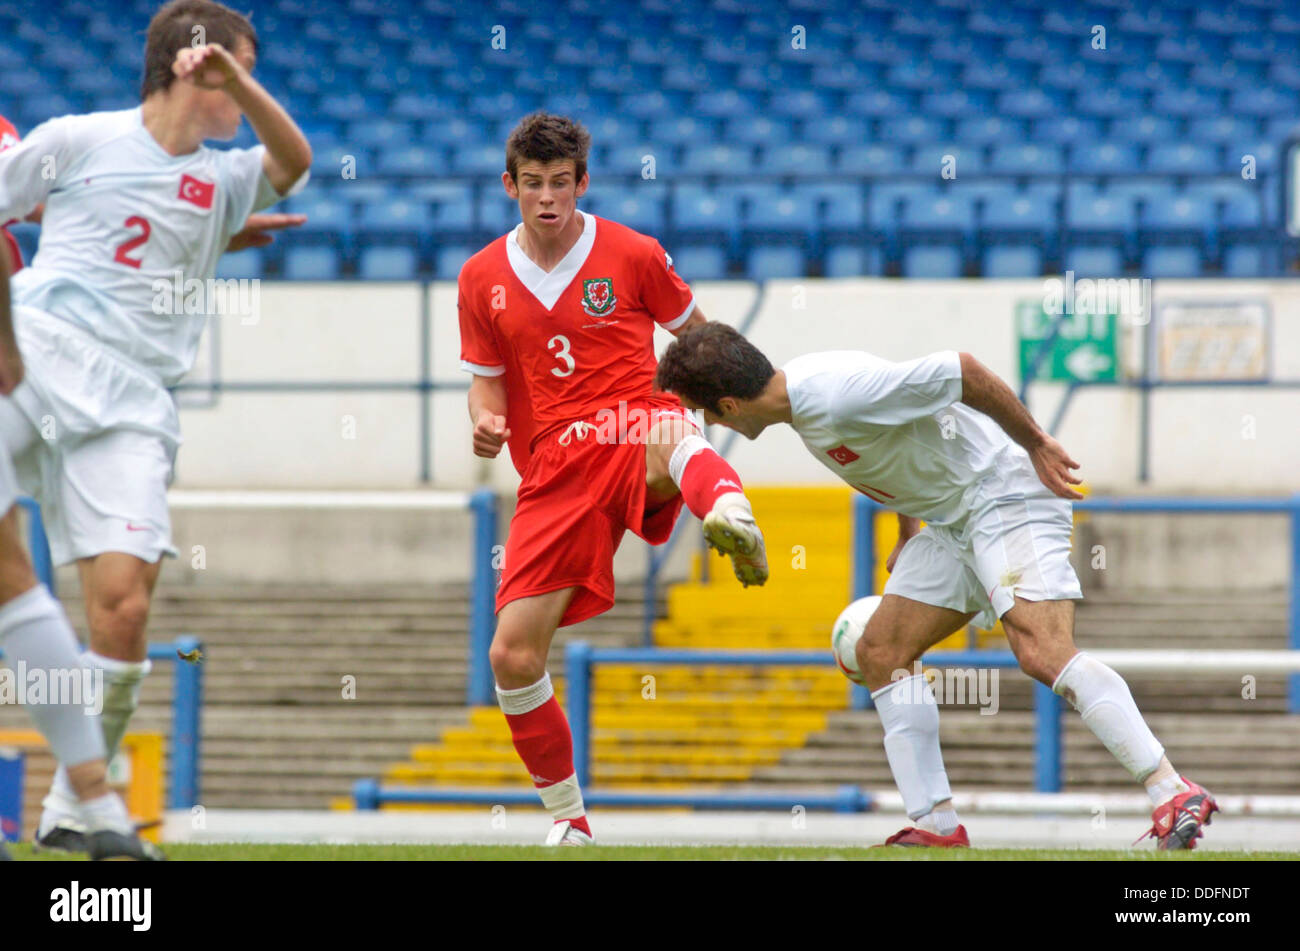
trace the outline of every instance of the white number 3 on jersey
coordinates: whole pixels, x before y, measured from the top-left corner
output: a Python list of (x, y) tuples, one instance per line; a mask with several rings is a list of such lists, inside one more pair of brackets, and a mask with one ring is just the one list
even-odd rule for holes
[(551, 372), (558, 377), (567, 377), (573, 374), (576, 364), (569, 350), (570, 346), (569, 340), (564, 335), (556, 335), (549, 340), (547, 346), (549, 351), (558, 349), (555, 355), (557, 360), (564, 364), (565, 369), (552, 368)]

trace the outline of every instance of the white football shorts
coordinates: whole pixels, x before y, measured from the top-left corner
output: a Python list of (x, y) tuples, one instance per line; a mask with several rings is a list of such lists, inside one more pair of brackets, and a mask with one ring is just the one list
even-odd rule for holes
[(990, 630), (999, 618), (1014, 605), (1016, 596), (1030, 601), (1082, 599), (1078, 577), (1069, 560), (1072, 525), (1072, 506), (1043, 487), (1041, 494), (1001, 496), (980, 502), (960, 529), (928, 525), (905, 544), (883, 593), (895, 594), (927, 604), (978, 615), (973, 622), (979, 629)]
[(165, 554), (174, 557), (166, 495), (179, 442), (179, 427), (174, 402), (157, 377), (101, 344), (81, 329), (38, 311), (19, 306), (15, 318), (17, 335), (26, 370), (24, 380), (8, 400), (0, 400), (0, 440), (16, 471), (19, 487), (39, 501), (54, 564), (61, 565), (110, 551), (125, 552), (152, 563)]

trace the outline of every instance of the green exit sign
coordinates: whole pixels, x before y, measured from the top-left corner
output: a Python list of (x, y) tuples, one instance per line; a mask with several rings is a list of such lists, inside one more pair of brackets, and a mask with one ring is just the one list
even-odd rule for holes
[[(1020, 379), (1027, 379), (1037, 360), (1037, 369), (1032, 379), (1047, 382), (1115, 382), (1118, 378), (1118, 315), (1114, 313), (1100, 314), (1084, 313), (1053, 315), (1044, 311), (1042, 300), (1019, 301), (1016, 307), (1016, 326)], [(1039, 355), (1058, 319), (1061, 324), (1048, 352), (1039, 359)]]

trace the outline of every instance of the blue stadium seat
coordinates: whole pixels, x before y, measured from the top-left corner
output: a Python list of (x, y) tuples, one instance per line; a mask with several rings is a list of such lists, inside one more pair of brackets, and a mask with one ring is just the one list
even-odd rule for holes
[(266, 257), (261, 249), (250, 248), (238, 252), (225, 254), (218, 260), (215, 276), (220, 279), (261, 279), (264, 275)]
[(829, 278), (841, 278), (879, 276), (884, 273), (884, 263), (883, 254), (880, 248), (858, 244), (834, 244), (827, 247), (824, 256), (824, 275)]
[(521, 222), (518, 204), (506, 196), (503, 191), (495, 189), (485, 189), (479, 196), (477, 203), (477, 223), (480, 230), (485, 236), (496, 237), (511, 230)]
[(981, 274), (987, 278), (1016, 278), (1040, 276), (1043, 272), (1043, 251), (1035, 245), (1014, 244), (988, 246), (985, 250), (981, 262)]
[(422, 144), (408, 144), (379, 149), (375, 151), (377, 172), (382, 175), (399, 176), (427, 176), (439, 174), (447, 166), (446, 157), (443, 148)]
[(902, 256), (902, 275), (905, 277), (939, 279), (957, 278), (962, 276), (962, 250), (954, 245), (933, 245), (927, 244), (909, 247), (904, 250)]
[(949, 123), (944, 120), (917, 115), (904, 115), (885, 119), (880, 123), (879, 137), (882, 141), (890, 144), (931, 142), (944, 140), (949, 134)]
[(1167, 143), (1176, 140), (1179, 136), (1178, 123), (1164, 116), (1156, 115), (1121, 116), (1110, 122), (1107, 137), (1110, 141), (1132, 143)]
[(407, 246), (379, 245), (371, 245), (362, 249), (359, 256), (358, 276), (365, 280), (407, 281), (416, 279), (418, 275), (418, 257), (415, 249)]
[(602, 202), (598, 214), (643, 233), (658, 237), (664, 232), (664, 210), (666, 202), (663, 193), (647, 194), (648, 188), (637, 187), (620, 190), (610, 202)]
[(726, 176), (744, 175), (756, 167), (755, 150), (751, 145), (719, 143), (710, 144), (702, 143), (684, 147), (682, 151), (681, 170), (687, 174)]
[(805, 252), (799, 247), (783, 244), (781, 245), (763, 245), (752, 247), (746, 257), (745, 266), (746, 276), (753, 280), (760, 280), (801, 277), (806, 274)]
[(974, 204), (963, 195), (946, 190), (942, 192), (913, 196), (904, 202), (901, 227), (909, 232), (946, 235), (964, 235), (973, 231), (975, 223)]
[(337, 250), (326, 246), (317, 247), (290, 247), (285, 251), (283, 271), (285, 279), (295, 281), (338, 280), (341, 276), (341, 260)]
[(1077, 143), (1071, 150), (1069, 167), (1072, 172), (1087, 174), (1120, 175), (1136, 174), (1142, 168), (1137, 147), (1131, 144), (1114, 142), (1103, 143)]
[(1156, 244), (1147, 246), (1143, 253), (1140, 268), (1140, 276), (1151, 278), (1193, 278), (1202, 276), (1202, 255), (1197, 247), (1183, 244), (1175, 245)]
[(1064, 254), (1064, 268), (1074, 272), (1079, 275), (1100, 278), (1121, 276), (1123, 272), (1124, 255), (1120, 247), (1109, 245), (1085, 245), (1068, 248)]
[[(831, 116), (808, 117), (801, 126), (801, 139), (811, 144), (857, 146), (868, 142), (870, 130), (867, 121), (857, 117), (834, 115)], [(755, 123), (763, 121), (756, 118)]]
[(790, 144), (778, 144), (774, 143), (761, 149), (758, 170), (763, 173), (783, 175), (822, 175), (829, 174), (831, 170), (831, 161), (828, 147), (798, 143)]
[(909, 171), (909, 166), (902, 150), (895, 146), (876, 144), (865, 144), (841, 147), (835, 161), (835, 171), (843, 175), (876, 177), (881, 176), (889, 176)]
[(1174, 143), (1153, 144), (1147, 154), (1145, 166), (1147, 171), (1180, 175), (1203, 175), (1215, 173), (1222, 165), (1217, 149), (1212, 146), (1199, 143), (1184, 142)]
[(433, 219), (428, 206), (425, 202), (413, 201), (400, 196), (381, 201), (371, 202), (364, 205), (358, 220), (358, 228), (370, 233), (397, 236), (421, 237), (429, 233), (433, 225)]
[(978, 174), (985, 171), (985, 161), (983, 151), (980, 147), (951, 143), (927, 143), (913, 146), (910, 169), (916, 173), (937, 176), (945, 180), (961, 181), (965, 177)]
[[(622, 145), (629, 142), (655, 143), (661, 151), (664, 145), (673, 146), (714, 141), (718, 139), (717, 124), (713, 121), (690, 115), (676, 115), (656, 118), (648, 123), (648, 134), (644, 136), (636, 135), (613, 141), (612, 145)], [(723, 141), (733, 141), (724, 137)]]
[(723, 279), (727, 277), (727, 255), (724, 249), (715, 245), (678, 244), (671, 252), (674, 260), (674, 268), (686, 281), (711, 280)]
[(459, 174), (490, 176), (499, 176), (505, 169), (505, 159), (504, 148), (499, 144), (468, 144), (452, 147), (450, 164), (451, 170)]
[(1087, 186), (1072, 186), (1067, 190), (1065, 210), (1067, 227), (1076, 231), (1120, 233), (1129, 233), (1136, 225), (1135, 203), (1131, 197), (1098, 192)]
[(433, 210), (431, 226), (439, 239), (450, 237), (467, 237), (475, 233), (475, 206), (473, 200), (467, 195), (434, 201), (432, 205)]
[[(1100, 119), (1074, 116), (1049, 116), (1032, 122), (1032, 139), (1035, 143), (1069, 145), (1079, 142), (1094, 141), (1101, 137), (1102, 123)], [(1008, 141), (1015, 141), (1016, 137), (1010, 137)]]
[(397, 149), (407, 145), (416, 137), (412, 124), (406, 121), (368, 118), (350, 122), (347, 127), (346, 140), (360, 143), (378, 150)]
[(435, 257), (434, 276), (435, 280), (450, 281), (456, 280), (463, 265), (474, 254), (477, 249), (467, 245), (449, 245), (437, 247)]
[(1027, 137), (1027, 123), (994, 115), (985, 115), (958, 119), (954, 137), (956, 141), (967, 143), (971, 145), (997, 144), (1009, 141), (1022, 140)]
[(1017, 174), (1061, 175), (1065, 168), (1064, 157), (1059, 147), (1053, 145), (1033, 144), (1008, 144), (994, 146), (991, 152), (988, 166), (990, 171)]
[(1227, 109), (1230, 114), (1267, 117), (1276, 116), (1296, 116), (1300, 111), (1300, 96), (1293, 90), (1281, 89), (1270, 86), (1255, 86), (1247, 85), (1236, 89), (1228, 96)]
[(1224, 250), (1222, 270), (1225, 277), (1257, 277), (1278, 274), (1275, 249), (1266, 245), (1241, 243), (1227, 245)]
[(677, 187), (670, 200), (671, 213), (675, 232), (683, 238), (711, 238), (728, 240), (737, 228), (739, 212), (736, 196), (696, 187)]

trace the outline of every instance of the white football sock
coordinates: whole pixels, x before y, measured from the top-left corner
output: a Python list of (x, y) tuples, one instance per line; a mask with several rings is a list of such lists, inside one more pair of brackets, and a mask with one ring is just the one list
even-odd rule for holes
[(94, 799), (80, 802), (80, 810), (87, 826), (93, 831), (107, 829), (124, 834), (135, 835), (135, 830), (122, 799), (115, 793), (111, 792)]
[(1171, 800), (1180, 793), (1187, 792), (1190, 788), (1176, 775), (1156, 780), (1149, 776), (1147, 781), (1146, 790), (1154, 806), (1159, 806)]
[(1084, 722), (1136, 780), (1143, 781), (1160, 765), (1164, 752), (1142, 717), (1123, 678), (1111, 668), (1080, 651), (1070, 660), (1052, 685), (1053, 691), (1066, 699), (1079, 711)]
[(556, 821), (579, 818), (585, 816), (585, 807), (581, 791), (575, 774), (562, 781), (543, 787), (537, 787), (537, 791), (545, 807)]
[[(103, 691), (100, 721), (105, 752), (109, 761), (116, 755), (130, 718), (138, 706), (141, 682), (151, 669), (151, 661), (134, 662), (118, 660), (87, 651), (83, 656), (85, 664), (93, 670), (103, 670)], [(62, 760), (55, 774), (52, 795), (44, 804), (48, 811), (59, 812), (58, 795), (67, 796), (72, 790)], [(72, 794), (74, 803), (77, 798)]]
[(906, 811), (914, 821), (931, 813), (935, 805), (952, 798), (939, 744), (939, 711), (932, 689), (922, 673), (884, 686), (871, 694), (885, 729), (884, 745), (892, 774), (903, 798)]
[[(0, 638), (9, 666), (16, 670), (21, 661), (28, 673), (38, 670), (46, 671), (46, 682), (51, 688), (61, 683), (86, 695), (90, 678), (85, 676), (77, 639), (62, 609), (42, 584), (0, 605)], [(86, 714), (93, 697), (83, 695), (81, 703), (29, 703), (26, 708), (59, 761), (74, 765), (105, 757), (105, 745), (98, 718)], [(69, 681), (72, 676), (79, 682), (74, 687)]]
[(959, 821), (955, 809), (950, 807), (942, 810), (936, 809), (917, 820), (917, 825), (923, 829), (944, 836), (950, 835), (956, 831)]

